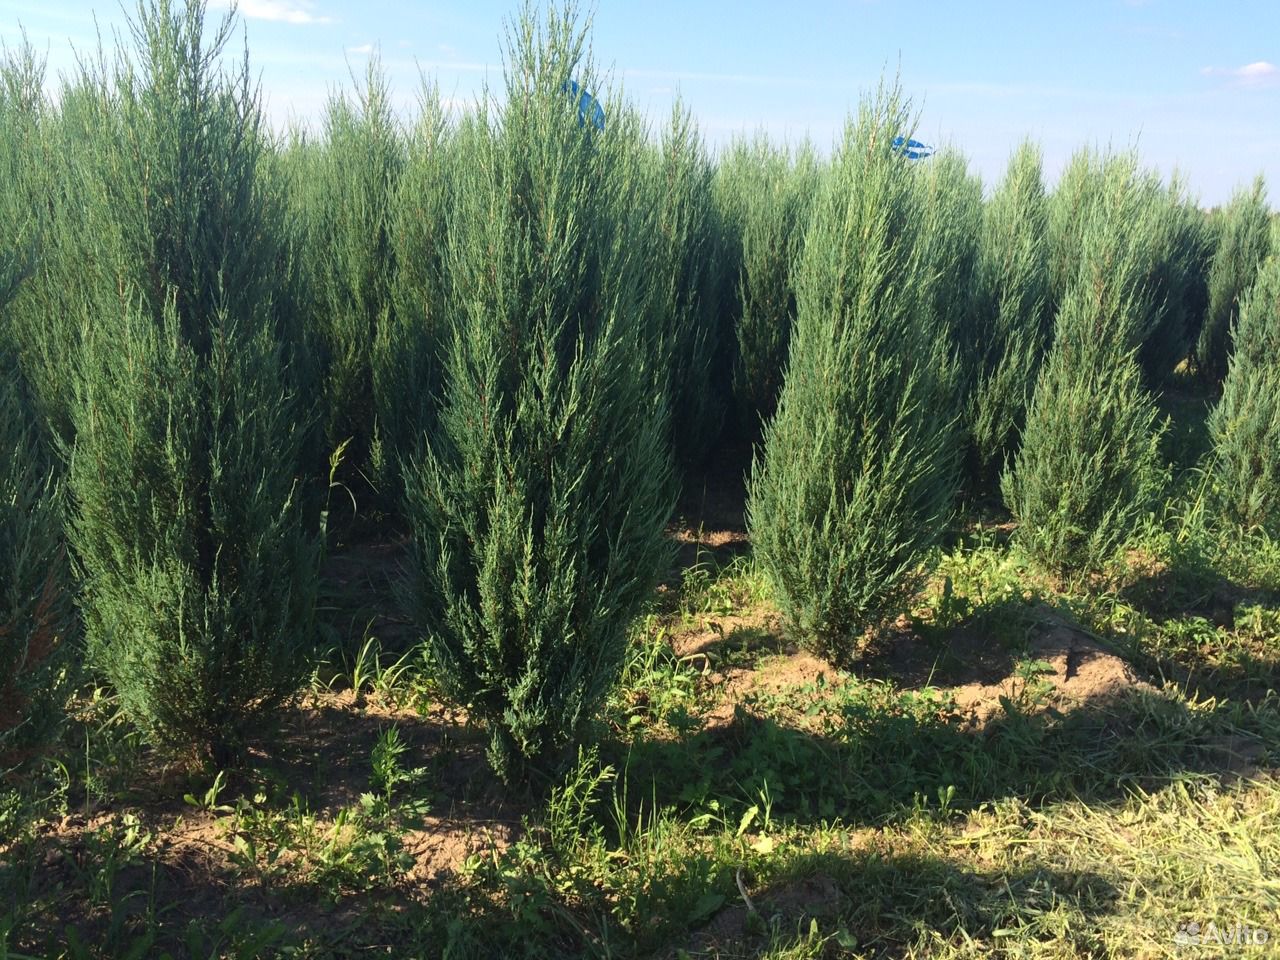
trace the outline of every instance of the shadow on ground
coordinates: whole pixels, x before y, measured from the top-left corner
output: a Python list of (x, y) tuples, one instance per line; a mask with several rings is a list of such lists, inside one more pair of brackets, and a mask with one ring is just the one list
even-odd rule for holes
[(1096, 697), (1065, 711), (1038, 706), (1032, 689), (1002, 698), (999, 711), (980, 726), (964, 721), (943, 691), (896, 692), (873, 682), (840, 689), (798, 689), (785, 698), (738, 704), (731, 721), (673, 738), (654, 738), (612, 743), (603, 755), (628, 777), (628, 795), (697, 813), (713, 800), (733, 797), (743, 806), (768, 801), (775, 819), (813, 826), (837, 817), (851, 824), (881, 825), (908, 817), (923, 804), (964, 809), (1014, 796), (1030, 804), (1073, 798), (1105, 803), (1122, 799), (1137, 786), (1152, 787), (1186, 775), (1250, 776), (1276, 763), (1273, 746), (1280, 731), (1276, 711), (1230, 705), (1194, 710), (1182, 701), (1148, 689)]

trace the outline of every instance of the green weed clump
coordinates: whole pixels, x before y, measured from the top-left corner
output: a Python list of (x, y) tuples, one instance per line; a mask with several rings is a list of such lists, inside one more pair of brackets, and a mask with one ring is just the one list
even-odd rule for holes
[(1249, 189), (1239, 189), (1222, 213), (1218, 227), (1218, 241), (1208, 275), (1208, 308), (1195, 350), (1196, 367), (1201, 376), (1212, 383), (1221, 382), (1228, 370), (1233, 325), (1238, 314), (1240, 298), (1253, 282), (1260, 265), (1270, 249), (1270, 215), (1264, 181), (1260, 175)]
[(965, 348), (971, 382), (966, 411), (969, 439), (967, 478), (970, 493), (979, 496), (998, 489), (998, 477), (1017, 448), (1035, 382), (1052, 336), (1053, 317), (1049, 312), (1049, 284), (1047, 234), (1048, 210), (1039, 148), (1025, 141), (1011, 157), (1007, 174), (983, 210), (975, 279), (973, 319)]
[[(503, 781), (536, 779), (559, 765), (624, 668), (629, 626), (670, 557), (662, 532), (673, 502), (665, 396), (655, 384), (649, 311), (653, 302), (643, 231), (653, 228), (643, 182), (639, 125), (620, 102), (604, 98), (603, 79), (593, 70), (572, 10), (539, 22), (528, 8), (509, 33), (505, 97), (497, 107), (487, 99), (463, 128), (450, 214), (447, 262), (450, 276), (440, 411), (406, 473), (406, 512), (413, 534), (413, 559), (406, 587), (407, 601), (424, 636), (435, 680), (489, 729), (489, 760)], [(570, 78), (605, 101), (606, 129), (580, 122), (577, 101), (564, 90)]]
[(77, 287), (82, 343), (67, 364), (74, 390), (70, 411), (75, 447), (69, 449), (70, 536), (81, 579), (89, 661), (117, 689), (124, 712), (159, 746), (221, 766), (232, 761), (300, 682), (312, 629), (318, 553), (300, 504), (299, 474), (307, 420), (292, 383), (299, 334), (288, 293), (291, 257), (282, 195), (267, 178), (269, 144), (247, 60), (225, 70), (217, 66), (232, 29), (229, 18), (207, 30), (202, 2), (179, 10), (164, 0), (140, 8), (133, 29), (135, 62), (122, 53), (115, 65), (92, 64), (78, 83), (96, 106), (98, 124), (88, 129), (79, 198), (96, 254)]
[(935, 324), (926, 273), (929, 265), (916, 233), (926, 209), (917, 172), (891, 146), (894, 137), (910, 133), (910, 115), (898, 89), (881, 89), (848, 124), (811, 222), (798, 272), (797, 313), (786, 377), (775, 417), (765, 430), (763, 450), (753, 463), (747, 518), (756, 553), (791, 628), (811, 650), (836, 661), (849, 658), (860, 635), (901, 611), (920, 584), (920, 566), (948, 520), (955, 487), (957, 448), (949, 344)]
[(1253, 287), (1243, 295), (1231, 335), (1234, 344), (1221, 399), (1210, 415), (1209, 428), (1214, 446), (1212, 473), (1218, 512), (1230, 523), (1246, 530), (1260, 530), (1273, 537), (1280, 537), (1280, 250), (1263, 264)]
[(1092, 207), (1084, 214), (1080, 266), (1075, 280), (1067, 289), (1058, 312), (1053, 346), (1039, 375), (1018, 454), (1001, 482), (1004, 498), (1019, 524), (1017, 540), (1038, 565), (1061, 574), (1074, 575), (1102, 568), (1133, 537), (1162, 494), (1157, 409), (1143, 383), (1135, 352), (1155, 310), (1145, 280), (1151, 270), (1152, 224), (1149, 189), (1132, 156), (1114, 156), (1095, 168)]

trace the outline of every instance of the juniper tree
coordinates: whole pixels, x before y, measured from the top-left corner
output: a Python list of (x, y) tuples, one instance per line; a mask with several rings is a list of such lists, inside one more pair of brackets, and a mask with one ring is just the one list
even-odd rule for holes
[[(0, 250), (7, 259), (11, 251), (31, 247), (39, 231), (41, 208), (41, 190), (37, 178), (43, 164), (44, 146), (41, 139), (48, 120), (44, 92), (44, 64), (26, 44), (14, 50), (0, 50), (0, 215)], [(9, 259), (0, 260), (0, 266), (16, 275), (16, 267), (10, 267)], [(10, 299), (17, 293), (16, 288), (3, 291)]]
[(820, 176), (818, 163), (809, 143), (793, 152), (773, 144), (763, 135), (734, 143), (717, 170), (716, 194), (723, 223), (736, 242), (724, 252), (725, 269), (736, 286), (736, 295), (722, 309), (736, 317), (733, 392), (739, 430), (750, 441), (758, 438), (763, 425), (773, 415), (781, 387), (796, 307), (793, 276), (803, 242), (804, 230)]
[(74, 506), (70, 534), (82, 583), (89, 660), (117, 688), (124, 711), (158, 744), (220, 765), (229, 762), (278, 705), (297, 689), (311, 634), (318, 554), (299, 503), (298, 477), (305, 427), (291, 380), (297, 323), (278, 291), (289, 258), (281, 191), (265, 177), (268, 142), (247, 60), (224, 70), (218, 66), (233, 23), (225, 18), (205, 35), (205, 6), (197, 1), (179, 10), (164, 0), (140, 7), (132, 25), (135, 59), (100, 65), (81, 82), (105, 109), (84, 162), (83, 202), (96, 257), (77, 289), (82, 342), (72, 364), (71, 426), (75, 437), (68, 482)]
[(74, 279), (92, 263), (86, 251), (84, 226), (74, 214), (78, 206), (67, 196), (80, 179), (74, 172), (74, 161), (83, 151), (81, 141), (65, 132), (74, 126), (86, 100), (74, 87), (65, 91), (60, 110), (53, 110), (45, 100), (45, 67), (27, 44), (4, 52), (0, 62), (0, 243), (7, 249), (26, 249), (25, 280), (6, 309), (9, 340), (29, 387), (29, 399), (38, 412), (42, 434), (65, 427), (69, 381), (65, 372), (73, 341)]
[(982, 218), (982, 184), (980, 178), (969, 173), (964, 156), (953, 149), (943, 149), (923, 164), (912, 164), (920, 180), (923, 209), (918, 235), (921, 248), (921, 295), (938, 341), (946, 351), (946, 360), (937, 366), (937, 374), (948, 382), (958, 410), (962, 410), (976, 388), (976, 367), (965, 349), (974, 336), (974, 286)]
[(1140, 169), (1129, 154), (1099, 154), (1086, 148), (1074, 156), (1049, 204), (1049, 259), (1051, 308), (1056, 315), (1071, 284), (1076, 282), (1084, 252), (1085, 235), (1100, 210), (1116, 200), (1106, 192), (1124, 191), (1136, 216), (1141, 216), (1144, 242), (1131, 250), (1146, 295), (1132, 305), (1141, 312), (1128, 324), (1130, 345), (1138, 350), (1137, 358), (1146, 385), (1158, 388), (1188, 354), (1201, 321), (1205, 293), (1203, 287), (1209, 241), (1203, 217), (1186, 195), (1184, 184), (1176, 174), (1167, 188), (1155, 172)]
[(1046, 240), (1047, 244), (1050, 293), (1049, 312), (1055, 317), (1068, 289), (1078, 277), (1083, 250), (1083, 236), (1098, 201), (1098, 194), (1103, 179), (1102, 168), (1106, 158), (1098, 155), (1092, 148), (1084, 147), (1073, 154), (1049, 198)]
[(407, 139), (405, 165), (397, 184), (390, 223), (391, 256), (396, 265), (391, 288), (391, 307), (377, 329), (371, 348), (373, 400), (377, 424), (372, 458), (375, 474), (389, 502), (399, 502), (403, 489), (401, 474), (403, 460), (416, 452), (422, 435), (429, 427), (440, 388), (439, 352), (447, 342), (448, 270), (448, 217), (456, 175), (452, 165), (459, 152), (459, 135), (448, 126), (436, 87), (423, 85), (418, 120)]
[[(914, 164), (920, 179), (925, 212), (920, 227), (926, 303), (939, 337), (958, 345), (964, 342), (971, 322), (974, 272), (977, 261), (982, 217), (982, 181), (969, 172), (964, 156), (953, 149), (943, 149), (923, 164)], [(952, 375), (956, 377), (958, 390), (967, 395), (970, 388), (964, 371), (957, 365)]]
[(728, 386), (715, 362), (722, 352), (721, 318), (718, 311), (719, 260), (717, 212), (712, 193), (714, 170), (692, 114), (678, 99), (657, 146), (648, 153), (646, 185), (655, 216), (650, 238), (649, 291), (653, 300), (655, 369), (670, 400), (672, 445), (679, 462), (694, 467), (703, 461), (722, 430)]
[(1233, 349), (1221, 399), (1210, 416), (1209, 429), (1213, 442), (1212, 476), (1219, 513), (1229, 522), (1245, 530), (1262, 530), (1274, 537), (1280, 536), (1280, 251), (1275, 252), (1261, 265), (1254, 285), (1242, 297), (1232, 332)]
[(1176, 174), (1170, 185), (1151, 206), (1155, 220), (1152, 270), (1147, 282), (1159, 312), (1149, 330), (1143, 335), (1138, 358), (1147, 383), (1156, 388), (1166, 382), (1180, 364), (1190, 356), (1197, 340), (1207, 306), (1207, 276), (1211, 251), (1211, 240), (1203, 214), (1187, 194), (1184, 182)]
[(0, 257), (0, 774), (46, 744), (63, 716), (68, 660), (76, 628), (62, 526), (62, 494), (53, 478), (47, 447), (42, 441), (15, 359), (6, 310), (19, 280), (21, 258), (7, 250)]
[(747, 519), (757, 557), (767, 572), (789, 626), (807, 647), (836, 662), (848, 659), (859, 636), (902, 611), (921, 581), (921, 565), (948, 520), (955, 487), (957, 450), (952, 382), (946, 371), (949, 345), (937, 336), (924, 253), (915, 230), (926, 210), (918, 173), (891, 147), (895, 137), (910, 134), (910, 116), (898, 90), (882, 88), (876, 97), (863, 100), (856, 119), (849, 119), (810, 224), (798, 270), (797, 313), (786, 376), (775, 416), (765, 430), (763, 449), (753, 464)]
[(424, 636), (435, 677), (490, 730), (489, 761), (506, 782), (551, 773), (620, 674), (630, 622), (670, 557), (662, 533), (673, 495), (665, 402), (650, 366), (648, 263), (641, 231), (651, 225), (638, 172), (636, 134), (617, 101), (607, 100), (605, 129), (580, 121), (576, 97), (564, 92), (571, 78), (599, 97), (603, 83), (592, 67), (572, 9), (540, 23), (527, 8), (508, 34), (505, 96), (497, 107), (487, 98), (464, 134), (448, 224), (450, 285), (439, 412), (421, 453), (406, 470), (406, 511), (415, 544), (405, 595)]
[(47, 434), (21, 367), (35, 368), (38, 355), (31, 351), (30, 328), (18, 324), (17, 297), (37, 264), (47, 220), (45, 190), (50, 184), (45, 141), (50, 116), (43, 92), (43, 65), (26, 45), (15, 51), (6, 51), (0, 64), (0, 775), (47, 744), (62, 719), (73, 645), (78, 633), (63, 533), (63, 493)]
[(398, 183), (405, 164), (404, 144), (378, 57), (372, 56), (364, 79), (353, 95), (335, 93), (326, 106), (322, 141), (311, 151), (298, 179), (307, 232), (306, 285), (313, 303), (312, 312), (322, 372), (324, 431), (328, 451), (347, 443), (342, 478), (350, 486), (368, 488), (358, 477), (370, 477), (370, 456), (376, 428), (373, 345), (393, 323), (393, 293), (397, 261), (392, 236)]
[(968, 481), (971, 494), (980, 495), (998, 489), (998, 478), (1010, 454), (1016, 451), (1026, 411), (1052, 332), (1052, 318), (1048, 311), (1047, 206), (1039, 148), (1025, 141), (1011, 157), (1008, 171), (983, 209), (971, 324), (964, 353), (973, 379), (965, 410), (969, 436)]
[(1108, 158), (1090, 210), (1084, 212), (1079, 269), (1075, 281), (1067, 287), (1059, 308), (1052, 348), (1039, 374), (1018, 454), (1001, 482), (1005, 500), (1018, 523), (1017, 540), (1038, 565), (1062, 574), (1073, 575), (1101, 568), (1134, 533), (1160, 495), (1159, 433), (1154, 400), (1144, 387), (1136, 356), (1140, 334), (1155, 311), (1145, 282), (1149, 273), (1153, 228), (1148, 193), (1131, 154)]
[(1222, 216), (1218, 231), (1218, 240), (1209, 271), (1208, 282), (1209, 304), (1196, 346), (1196, 367), (1201, 376), (1212, 383), (1220, 382), (1227, 372), (1231, 345), (1230, 336), (1241, 296), (1253, 282), (1260, 264), (1267, 255), (1270, 245), (1270, 217), (1264, 180), (1260, 175), (1248, 190), (1238, 189)]

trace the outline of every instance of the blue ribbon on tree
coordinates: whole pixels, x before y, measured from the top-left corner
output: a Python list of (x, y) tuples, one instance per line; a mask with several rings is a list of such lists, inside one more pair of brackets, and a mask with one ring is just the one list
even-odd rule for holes
[(580, 90), (579, 84), (574, 80), (567, 80), (562, 85), (562, 90), (566, 93), (577, 99), (579, 126), (585, 126), (588, 119), (597, 130), (603, 131), (605, 126), (605, 113), (599, 102), (589, 93), (584, 90)]
[(927, 158), (934, 152), (934, 148), (914, 139), (898, 136), (892, 141), (893, 149), (907, 159), (916, 160)]

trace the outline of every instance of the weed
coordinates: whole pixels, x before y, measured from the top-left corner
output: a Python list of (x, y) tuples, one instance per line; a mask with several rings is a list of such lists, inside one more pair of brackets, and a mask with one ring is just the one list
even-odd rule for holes
[(666, 725), (680, 733), (695, 727), (700, 704), (699, 684), (709, 668), (706, 656), (680, 657), (673, 651), (668, 631), (652, 614), (637, 624), (620, 681), (606, 708), (606, 718), (621, 728), (634, 731), (644, 726)]
[(711, 551), (699, 546), (695, 562), (683, 570), (680, 597), (680, 615), (685, 622), (693, 622), (707, 616), (725, 616), (757, 606), (767, 601), (769, 594), (767, 582), (762, 572), (748, 555), (738, 555), (727, 563), (721, 563)]

